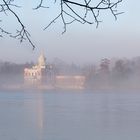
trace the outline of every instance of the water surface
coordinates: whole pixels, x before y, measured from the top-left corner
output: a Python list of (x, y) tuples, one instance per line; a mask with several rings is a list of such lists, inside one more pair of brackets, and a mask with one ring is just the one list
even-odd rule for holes
[(137, 92), (37, 92), (0, 92), (0, 139), (3, 140), (140, 140), (140, 94)]

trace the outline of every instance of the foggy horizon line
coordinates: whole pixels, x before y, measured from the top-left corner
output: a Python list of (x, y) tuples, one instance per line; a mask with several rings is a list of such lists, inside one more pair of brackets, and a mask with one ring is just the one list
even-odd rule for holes
[[(127, 61), (131, 60), (129, 61), (140, 59), (140, 54), (139, 56), (135, 56), (130, 58), (131, 57), (125, 57), (127, 56), (121, 57), (115, 57), (117, 56), (113, 57), (103, 57), (97, 60), (98, 59), (94, 60), (93, 59), (89, 61), (87, 60), (86, 62), (82, 63), (81, 62), (77, 63), (71, 60), (71, 63), (69, 59), (69, 63), (68, 61), (61, 58), (57, 57), (52, 58), (51, 60), (49, 59), (46, 64), (51, 64), (57, 62), (59, 62), (70, 65), (71, 64), (83, 65), (88, 64), (96, 64), (100, 63), (103, 59), (109, 59), (107, 60), (111, 61), (115, 60), (113, 61), (122, 60), (129, 60)], [(37, 62), (38, 57), (34, 60), (26, 61), (22, 62), (18, 62), (11, 60), (13, 61), (9, 60), (4, 60), (0, 59), (0, 63), (4, 63), (17, 64), (36, 64)], [(46, 59), (48, 60), (48, 58)]]

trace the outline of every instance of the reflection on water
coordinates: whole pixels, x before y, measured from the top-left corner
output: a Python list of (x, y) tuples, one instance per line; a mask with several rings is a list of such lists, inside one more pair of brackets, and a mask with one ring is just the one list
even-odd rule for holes
[(43, 101), (42, 94), (38, 94), (30, 93), (29, 94), (25, 93), (0, 93), (0, 139), (5, 140), (37, 140), (42, 139), (42, 135), (43, 123)]
[(136, 93), (85, 93), (59, 93), (37, 93), (33, 92), (27, 93), (20, 92), (15, 93), (11, 93), (1, 92), (0, 95), (0, 139), (3, 140), (94, 140), (140, 140), (140, 135), (139, 131), (140, 129), (140, 94)]

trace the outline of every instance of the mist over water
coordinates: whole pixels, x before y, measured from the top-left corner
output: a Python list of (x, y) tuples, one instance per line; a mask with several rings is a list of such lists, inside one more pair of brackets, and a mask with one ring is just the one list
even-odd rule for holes
[[(139, 112), (140, 104), (140, 93), (139, 95), (140, 88), (139, 83), (140, 79), (139, 75), (140, 63), (140, 58), (138, 57), (134, 59), (102, 59), (99, 64), (94, 63), (83, 65), (69, 64), (57, 58), (53, 63), (46, 65), (46, 75), (41, 79), (45, 80), (38, 84), (37, 80), (30, 77), (26, 82), (24, 75), (24, 68), (31, 68), (36, 65), (34, 63), (18, 64), (7, 62), (0, 63), (0, 139), (5, 140), (72, 140), (125, 140), (139, 140), (140, 136), (139, 132), (140, 126), (140, 110)], [(84, 82), (77, 80), (79, 77), (84, 79)], [(36, 83), (35, 84), (31, 82), (32, 80)], [(51, 69), (47, 69), (51, 67)]]
[[(57, 61), (51, 63), (52, 69), (47, 70), (46, 80), (42, 83), (30, 85), (27, 84), (24, 78), (24, 68), (26, 67), (30, 68), (35, 65), (32, 63), (23, 64), (5, 63), (1, 63), (0, 68), (0, 134), (0, 139), (5, 140), (71, 140), (111, 140), (139, 140), (140, 136), (139, 132), (140, 126), (140, 110), (139, 112), (140, 104), (139, 83), (140, 79), (139, 75), (140, 61), (139, 57), (131, 60), (125, 59), (118, 59), (114, 61), (107, 59), (102, 59), (100, 64), (91, 64), (82, 66), (74, 64), (68, 64), (63, 61), (57, 59)], [(74, 83), (73, 76), (77, 78), (79, 76), (84, 76), (85, 78), (84, 84), (82, 88), (75, 88), (75, 84), (79, 85), (79, 83)], [(56, 87), (57, 83), (54, 82), (56, 77), (69, 77), (67, 81), (58, 81), (59, 85), (61, 82), (61, 88)], [(52, 73), (54, 78), (55, 79), (49, 80)], [(52, 87), (48, 89), (49, 85), (53, 85)], [(48, 67), (49, 63), (45, 66)]]
[[(51, 88), (56, 88), (57, 86), (61, 84), (61, 88), (66, 89), (64, 88), (71, 87), (73, 88), (76, 84), (79, 86), (81, 81), (77, 81), (75, 80), (76, 76), (82, 76), (84, 79), (83, 83), (81, 87), (82, 89), (99, 90), (132, 90), (139, 90), (140, 88), (140, 84), (139, 86), (140, 80), (140, 70), (139, 72), (140, 66), (140, 57), (136, 57), (132, 59), (121, 58), (119, 59), (109, 59), (105, 58), (100, 60), (100, 63), (91, 63), (83, 65), (79, 65), (74, 63), (69, 64), (64, 61), (59, 59), (55, 59), (52, 63), (47, 62), (45, 70), (46, 75), (43, 77), (44, 81), (43, 82), (39, 84), (39, 86), (42, 85), (47, 88), (49, 86), (53, 87)], [(34, 66), (36, 66), (36, 62), (35, 64), (33, 63), (17, 64), (9, 62), (1, 62), (0, 65), (0, 89), (7, 89), (22, 90), (26, 89), (27, 81), (25, 81), (24, 74), (24, 69), (27, 68), (31, 69)], [(28, 85), (28, 88), (34, 88), (32, 87), (38, 88), (37, 84), (33, 85), (32, 84), (31, 80), (30, 81), (30, 85)], [(63, 77), (63, 82), (59, 79)], [(30, 79), (35, 78), (33, 77), (28, 78)], [(50, 68), (51, 65), (51, 70)]]

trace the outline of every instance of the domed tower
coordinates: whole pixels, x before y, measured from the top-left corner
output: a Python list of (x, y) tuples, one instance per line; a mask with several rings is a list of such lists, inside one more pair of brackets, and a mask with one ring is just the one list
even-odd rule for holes
[(46, 67), (46, 59), (43, 53), (44, 52), (42, 52), (38, 59), (38, 66), (41, 68), (45, 69)]

